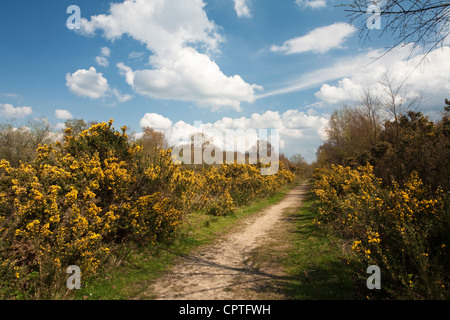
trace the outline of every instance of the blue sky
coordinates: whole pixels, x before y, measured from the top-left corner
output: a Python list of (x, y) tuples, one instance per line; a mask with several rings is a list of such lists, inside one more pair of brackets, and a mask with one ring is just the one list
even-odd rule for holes
[[(114, 118), (116, 128), (125, 125), (138, 134), (146, 124), (164, 132), (169, 140), (175, 129), (190, 132), (195, 121), (201, 121), (213, 128), (275, 128), (280, 130), (282, 152), (289, 156), (299, 152), (309, 161), (314, 160), (315, 152), (325, 137), (324, 129), (331, 112), (346, 103), (356, 103), (363, 87), (379, 92), (379, 82), (384, 72), (400, 82), (409, 75), (405, 94), (410, 97), (424, 95), (424, 112), (438, 112), (450, 88), (450, 48), (445, 46), (431, 53), (427, 62), (411, 76), (409, 72), (421, 58), (421, 52), (416, 53), (408, 61), (410, 45), (406, 44), (367, 67), (393, 40), (389, 33), (379, 38), (380, 30), (370, 30), (372, 41), (364, 44), (360, 41), (358, 27), (347, 24), (348, 18), (337, 0), (285, 0), (281, 1), (259, 0), (137, 0), (96, 1), (84, 0), (18, 0), (0, 2), (0, 122), (16, 119), (20, 123), (34, 117), (45, 117), (58, 129), (68, 117), (102, 121)], [(69, 30), (65, 23), (70, 16), (66, 11), (70, 5), (80, 6), (82, 21), (80, 30)]]

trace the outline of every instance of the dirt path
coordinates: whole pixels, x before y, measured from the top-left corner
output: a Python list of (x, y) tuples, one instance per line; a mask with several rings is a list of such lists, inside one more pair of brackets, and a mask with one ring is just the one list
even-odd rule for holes
[[(252, 266), (251, 257), (252, 253), (260, 247), (270, 243), (270, 234), (274, 229), (278, 232), (287, 232), (281, 229), (286, 223), (283, 219), (283, 213), (286, 209), (299, 207), (306, 191), (306, 184), (293, 188), (279, 203), (269, 207), (252, 217), (244, 220), (238, 230), (219, 239), (216, 243), (201, 248), (192, 255), (185, 257), (164, 276), (152, 284), (140, 298), (170, 300), (226, 300), (231, 299), (235, 300), (244, 299), (283, 299), (282, 295), (269, 288), (273, 280), (282, 279), (283, 271), (278, 268), (272, 268), (263, 271)], [(259, 290), (265, 286), (266, 290)]]

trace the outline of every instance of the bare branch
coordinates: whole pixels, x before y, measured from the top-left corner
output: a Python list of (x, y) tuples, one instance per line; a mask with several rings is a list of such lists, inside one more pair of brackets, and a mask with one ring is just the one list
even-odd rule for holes
[(381, 37), (389, 33), (393, 36), (395, 40), (393, 44), (389, 46), (388, 52), (394, 48), (406, 43), (413, 43), (411, 53), (422, 46), (425, 56), (432, 50), (439, 46), (442, 46), (449, 35), (450, 29), (450, 1), (434, 0), (415, 1), (411, 0), (390, 0), (382, 1), (354, 0), (349, 4), (344, 4), (343, 7), (348, 7), (344, 11), (349, 13), (348, 17), (350, 23), (363, 22), (359, 27), (360, 31), (360, 39), (366, 40), (370, 40), (371, 29), (367, 28), (366, 23), (369, 13), (367, 11), (370, 5), (376, 5), (381, 6), (379, 13), (382, 20), (383, 26), (379, 36)]

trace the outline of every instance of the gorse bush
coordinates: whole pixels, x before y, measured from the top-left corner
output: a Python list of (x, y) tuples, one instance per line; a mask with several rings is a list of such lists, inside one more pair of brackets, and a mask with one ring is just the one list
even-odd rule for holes
[(61, 297), (67, 291), (65, 287), (66, 269), (69, 265), (79, 265), (84, 279), (97, 275), (115, 249), (131, 243), (137, 245), (152, 245), (169, 238), (174, 234), (182, 222), (183, 215), (193, 210), (203, 209), (215, 215), (233, 214), (237, 206), (248, 202), (251, 198), (273, 192), (294, 179), (292, 173), (283, 169), (275, 176), (262, 177), (256, 166), (231, 164), (213, 167), (199, 173), (173, 163), (170, 149), (157, 149), (150, 162), (139, 144), (131, 142), (126, 133), (126, 126), (117, 131), (112, 127), (112, 121), (96, 124), (76, 135), (71, 128), (65, 130), (64, 140), (53, 145), (40, 145), (34, 161), (14, 167), (6, 160), (0, 161), (0, 298), (50, 298)]
[(204, 200), (203, 205), (211, 214), (218, 215), (222, 215), (233, 214), (237, 206), (245, 205), (254, 198), (271, 195), (285, 185), (294, 181), (295, 176), (291, 171), (285, 170), (281, 164), (279, 171), (274, 175), (261, 175), (261, 171), (259, 166), (255, 165), (231, 163), (209, 168), (202, 173), (200, 177), (201, 188)]
[[(160, 179), (164, 179), (164, 183), (155, 183), (152, 167), (144, 171), (138, 158), (140, 147), (129, 143), (124, 128), (121, 133), (114, 130), (111, 122), (96, 125), (76, 136), (71, 136), (71, 130), (67, 130), (63, 143), (57, 143), (55, 147), (47, 145), (38, 148), (36, 158), (32, 164), (22, 164), (17, 168), (11, 168), (6, 161), (2, 161), (0, 169), (1, 189), (0, 212), (1, 234), (2, 284), (24, 293), (36, 295), (47, 293), (45, 289), (53, 283), (61, 282), (61, 270), (73, 264), (79, 265), (85, 278), (95, 274), (113, 244), (128, 241), (154, 243), (172, 233), (181, 221), (182, 203), (168, 200), (185, 197), (191, 181), (183, 178), (184, 172), (172, 165), (169, 158), (158, 167)], [(28, 281), (29, 274), (38, 274), (36, 281)], [(166, 153), (161, 153), (161, 158), (167, 157)]]
[(380, 100), (368, 92), (360, 105), (333, 112), (327, 131), (328, 138), (318, 151), (318, 168), (315, 175), (314, 192), (319, 201), (317, 223), (329, 227), (350, 241), (351, 248), (357, 256), (360, 263), (355, 265), (355, 273), (364, 276), (368, 265), (376, 264), (382, 269), (382, 293), (391, 298), (436, 299), (449, 298), (450, 274), (450, 183), (449, 171), (450, 131), (450, 103), (447, 99), (440, 119), (433, 121), (420, 112), (408, 110), (408, 106), (396, 101), (397, 92), (387, 90), (391, 95)]
[(449, 298), (450, 276), (449, 272), (450, 260), (450, 236), (448, 232), (450, 225), (450, 201), (449, 194), (440, 188), (433, 190), (423, 184), (417, 173), (413, 172), (407, 182), (401, 186), (394, 181), (387, 187), (383, 187), (381, 179), (376, 178), (370, 165), (354, 169), (337, 165), (333, 165), (316, 169), (314, 191), (319, 200), (319, 213), (315, 223), (331, 226), (333, 230), (351, 241), (351, 248), (358, 257), (360, 263), (356, 268), (362, 268), (371, 265), (379, 266), (382, 273), (382, 287), (390, 297), (397, 298), (438, 299)]

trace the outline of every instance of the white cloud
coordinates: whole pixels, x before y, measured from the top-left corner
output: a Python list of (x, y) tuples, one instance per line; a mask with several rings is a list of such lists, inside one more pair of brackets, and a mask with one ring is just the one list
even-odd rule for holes
[(63, 122), (59, 123), (58, 123), (53, 127), (57, 130), (62, 130), (66, 128), (66, 124)]
[(111, 91), (114, 96), (116, 97), (119, 102), (126, 102), (132, 99), (133, 97), (131, 95), (127, 94), (123, 95), (116, 89), (112, 89)]
[(271, 47), (271, 51), (276, 52), (281, 52), (285, 54), (291, 54), (309, 52), (324, 53), (332, 49), (341, 48), (344, 41), (351, 35), (356, 32), (356, 28), (346, 23), (334, 23), (334, 24), (327, 26), (316, 28), (304, 36), (291, 39), (284, 42), (282, 46), (278, 46), (274, 45)]
[(110, 48), (106, 47), (102, 47), (101, 50), (101, 55), (105, 57), (110, 57), (111, 52)]
[(296, 0), (296, 3), (299, 7), (304, 8), (309, 8), (314, 9), (326, 7), (327, 3), (327, 1), (325, 0)]
[(144, 55), (146, 54), (144, 52), (140, 52), (134, 51), (132, 52), (128, 55), (128, 59), (133, 60), (142, 60)]
[(254, 90), (263, 88), (258, 86), (248, 84), (239, 76), (228, 77), (223, 74), (218, 66), (206, 55), (198, 52), (192, 48), (185, 47), (169, 56), (152, 58), (153, 64), (158, 68), (153, 70), (138, 70), (134, 71), (130, 68), (122, 64), (117, 64), (122, 74), (125, 76), (127, 83), (131, 85), (137, 93), (155, 98), (164, 99), (171, 99), (187, 101), (195, 101), (201, 106), (211, 107), (214, 110), (224, 107), (231, 107), (239, 111), (241, 101), (254, 102)]
[(82, 17), (81, 23), (83, 32), (89, 34), (94, 34), (96, 30), (102, 30), (105, 38), (112, 40), (119, 39), (124, 33), (145, 44), (150, 51), (158, 51), (170, 48), (177, 48), (181, 45), (188, 43), (195, 43), (204, 45), (211, 49), (216, 49), (220, 37), (216, 32), (216, 25), (208, 19), (205, 11), (203, 10), (204, 4), (202, 0), (177, 1), (178, 0), (162, 1), (132, 0), (126, 0), (122, 3), (113, 3), (110, 7), (110, 15), (103, 14), (91, 17), (90, 21)]
[(318, 92), (316, 92), (316, 97), (325, 102), (332, 104), (348, 102), (356, 102), (361, 97), (362, 89), (369, 89), (374, 95), (383, 96), (383, 90), (380, 84), (385, 74), (389, 74), (390, 80), (399, 84), (405, 81), (403, 88), (405, 94), (409, 97), (423, 96), (423, 107), (427, 108), (440, 107), (450, 91), (450, 79), (448, 73), (450, 69), (450, 47), (443, 47), (435, 50), (429, 53), (424, 61), (419, 65), (425, 55), (422, 54), (409, 58), (411, 45), (407, 45), (395, 49), (388, 54), (371, 64), (358, 68), (354, 68), (351, 74), (340, 80), (336, 84), (332, 85), (327, 83), (323, 84)]
[(104, 67), (108, 67), (109, 66), (109, 62), (107, 58), (106, 57), (98, 56), (97, 55), (96, 60), (97, 64)]
[(250, 10), (248, 6), (248, 0), (234, 0), (236, 13), (237, 13), (238, 17), (242, 17), (249, 18), (252, 16)]
[(338, 82), (338, 86), (331, 86), (328, 84), (323, 84), (319, 92), (316, 93), (316, 97), (323, 101), (333, 104), (339, 103), (344, 101), (355, 100), (359, 99), (361, 95), (363, 88), (361, 85), (354, 83), (350, 78), (344, 78)]
[(109, 89), (108, 80), (104, 78), (102, 73), (98, 73), (94, 67), (91, 67), (89, 70), (81, 69), (77, 71), (72, 74), (66, 74), (66, 84), (70, 91), (79, 96), (83, 97), (87, 97), (92, 99), (96, 99), (101, 98), (106, 96)]
[(155, 129), (160, 129), (165, 130), (169, 129), (172, 125), (172, 121), (169, 119), (162, 116), (158, 114), (152, 113), (146, 113), (142, 119), (141, 118), (140, 124), (142, 128), (149, 127)]
[(22, 100), (24, 98), (21, 95), (12, 93), (3, 93), (5, 94), (1, 94), (1, 96), (5, 96), (5, 97), (18, 99)]
[(431, 104), (442, 105), (442, 96), (449, 91), (450, 80), (446, 71), (450, 68), (450, 47), (445, 47), (437, 49), (430, 53), (422, 63), (420, 67), (415, 69), (424, 56), (420, 55), (410, 57), (412, 44), (398, 47), (383, 56), (384, 50), (380, 49), (363, 52), (355, 55), (338, 58), (328, 66), (302, 74), (297, 78), (291, 80), (282, 87), (268, 91), (255, 97), (258, 99), (316, 88), (320, 88), (315, 96), (320, 99), (321, 103), (338, 104), (357, 101), (361, 96), (361, 89), (366, 88), (378, 93), (380, 89), (379, 82), (383, 74), (389, 71), (392, 78), (400, 83), (408, 77), (404, 87), (410, 92), (409, 96), (415, 96), (422, 93), (424, 97), (424, 104)]
[[(197, 132), (205, 133), (207, 137), (212, 138), (213, 143), (223, 150), (230, 151), (234, 148), (241, 152), (245, 152), (254, 145), (259, 137), (259, 129), (277, 129), (280, 135), (280, 152), (284, 153), (289, 156), (299, 152), (310, 161), (314, 160), (317, 146), (320, 145), (325, 137), (325, 128), (328, 123), (327, 118), (317, 115), (310, 110), (307, 112), (296, 110), (289, 110), (280, 114), (280, 111), (267, 111), (261, 114), (255, 113), (247, 117), (234, 118), (225, 117), (213, 123), (202, 123), (201, 127), (181, 121), (174, 123), (169, 119), (160, 115), (153, 113), (148, 113), (142, 118), (140, 123), (143, 128), (147, 126), (160, 130), (164, 133), (170, 145), (174, 145), (181, 141), (188, 141), (191, 135)], [(242, 130), (248, 134), (236, 136), (234, 141), (226, 141), (224, 138), (227, 130)]]
[(126, 0), (122, 3), (111, 4), (109, 14), (93, 16), (88, 20), (82, 18), (82, 31), (87, 34), (93, 35), (96, 30), (102, 30), (105, 38), (113, 41), (125, 34), (145, 44), (148, 50), (153, 54), (150, 59), (151, 69), (141, 70), (133, 70), (122, 63), (117, 65), (126, 78), (127, 82), (139, 94), (161, 99), (173, 99), (196, 102), (200, 105), (214, 108), (229, 107), (239, 110), (241, 102), (254, 102), (254, 91), (261, 87), (246, 83), (239, 75), (227, 76), (221, 71), (219, 66), (211, 59), (210, 54), (218, 51), (218, 44), (222, 41), (222, 37), (217, 33), (217, 26), (209, 20), (204, 9), (205, 3), (201, 0), (178, 1), (174, 0), (162, 1)]
[(74, 118), (73, 117), (72, 115), (68, 110), (58, 109), (56, 110), (55, 111), (55, 117), (58, 119), (66, 120)]
[(13, 105), (9, 104), (0, 104), (0, 115), (1, 117), (10, 118), (21, 118), (29, 115), (33, 112), (31, 107), (26, 106), (22, 107), (14, 107)]
[(107, 58), (110, 57), (111, 51), (108, 47), (102, 47), (100, 56), (97, 56), (96, 59), (97, 64), (101, 65), (99, 66), (107, 67), (109, 66), (109, 62)]
[(258, 99), (300, 91), (317, 87), (319, 87), (323, 84), (329, 81), (340, 79), (353, 75), (357, 70), (361, 69), (370, 62), (373, 58), (382, 54), (382, 52), (374, 50), (370, 52), (347, 57), (342, 57), (336, 60), (332, 65), (303, 74), (296, 78), (287, 82), (283, 87), (266, 92), (255, 97)]

